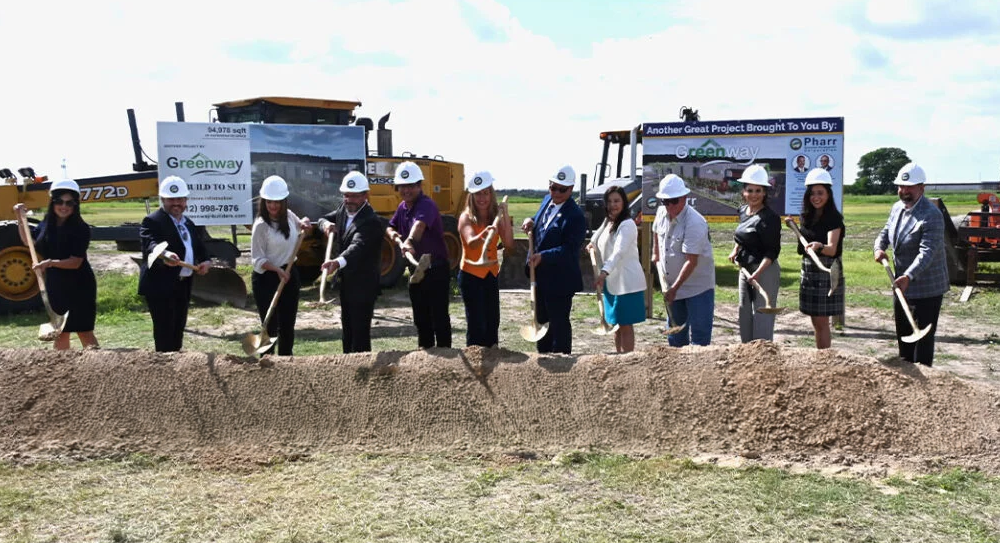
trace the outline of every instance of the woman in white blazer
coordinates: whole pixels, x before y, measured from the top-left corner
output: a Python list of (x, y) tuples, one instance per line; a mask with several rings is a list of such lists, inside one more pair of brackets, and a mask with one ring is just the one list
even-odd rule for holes
[(616, 352), (622, 353), (634, 351), (634, 324), (645, 321), (645, 295), (646, 283), (638, 252), (638, 229), (629, 212), (626, 193), (621, 186), (610, 186), (603, 196), (607, 216), (600, 228), (594, 232), (588, 251), (592, 245), (603, 262), (599, 275), (595, 279), (595, 288), (602, 292), (606, 319), (609, 324), (620, 326), (615, 333)]

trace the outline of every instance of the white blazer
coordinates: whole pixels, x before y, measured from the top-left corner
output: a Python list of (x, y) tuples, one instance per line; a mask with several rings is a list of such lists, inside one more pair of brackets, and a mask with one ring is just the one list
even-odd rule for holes
[(599, 255), (603, 260), (602, 270), (609, 274), (605, 281), (608, 292), (616, 296), (646, 290), (646, 283), (639, 256), (638, 243), (638, 231), (633, 219), (629, 218), (621, 222), (616, 232), (610, 232), (610, 223), (606, 220), (592, 236)]

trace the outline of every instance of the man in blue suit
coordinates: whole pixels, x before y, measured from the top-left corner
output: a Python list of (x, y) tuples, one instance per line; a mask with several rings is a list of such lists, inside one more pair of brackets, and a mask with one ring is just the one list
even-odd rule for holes
[(583, 212), (572, 198), (572, 191), (575, 184), (575, 172), (571, 166), (564, 166), (549, 181), (549, 193), (542, 201), (539, 209), (533, 218), (526, 218), (522, 225), (522, 230), (533, 238), (534, 252), (525, 268), (527, 274), (529, 265), (534, 265), (536, 275), (537, 319), (540, 324), (549, 323), (548, 333), (535, 344), (539, 353), (556, 352), (570, 354), (572, 345), (572, 331), (570, 321), (570, 314), (574, 293), (583, 289), (582, 275), (579, 263), (580, 251), (586, 234), (586, 225)]
[(887, 222), (874, 243), (874, 258), (877, 263), (887, 258), (886, 249), (892, 247), (895, 272), (894, 286), (903, 292), (908, 303), (913, 309), (913, 316), (919, 328), (932, 324), (930, 332), (916, 343), (904, 343), (900, 338), (914, 332), (897, 298), (894, 303), (895, 324), (900, 359), (932, 366), (937, 323), (944, 294), (950, 289), (944, 237), (944, 217), (937, 207), (924, 196), (925, 173), (917, 164), (909, 163), (900, 170), (894, 183), (900, 200), (893, 205)]

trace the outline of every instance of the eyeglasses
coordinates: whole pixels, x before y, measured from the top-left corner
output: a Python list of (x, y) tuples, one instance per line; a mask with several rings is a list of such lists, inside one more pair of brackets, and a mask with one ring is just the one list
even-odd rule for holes
[(177, 227), (180, 236), (184, 242), (188, 242), (189, 236), (188, 232), (186, 228), (183, 224), (178, 224)]
[(77, 206), (77, 202), (73, 199), (53, 198), (52, 203), (57, 206), (62, 205), (62, 206), (73, 207)]
[(568, 192), (568, 191), (572, 190), (572, 187), (559, 185), (555, 184), (549, 184), (549, 190), (553, 192), (564, 193)]

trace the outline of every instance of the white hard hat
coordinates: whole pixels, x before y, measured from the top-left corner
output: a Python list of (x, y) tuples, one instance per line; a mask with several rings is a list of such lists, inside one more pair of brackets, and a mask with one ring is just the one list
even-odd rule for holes
[(574, 186), (576, 176), (575, 171), (571, 166), (567, 165), (559, 169), (555, 175), (550, 178), (551, 182), (564, 186)]
[(740, 183), (769, 187), (770, 185), (768, 181), (769, 177), (765, 168), (759, 165), (752, 165), (744, 170), (739, 180)]
[(821, 167), (812, 169), (807, 174), (805, 184), (807, 186), (820, 184), (827, 185), (832, 185), (833, 183), (832, 179), (828, 171)]
[(159, 189), (159, 198), (185, 198), (189, 196), (189, 191), (186, 182), (178, 176), (172, 175), (165, 178), (161, 183)]
[(351, 171), (343, 178), (340, 190), (341, 193), (359, 193), (369, 191), (369, 183), (365, 175), (357, 171)]
[(276, 201), (280, 201), (286, 199), (289, 195), (287, 184), (283, 178), (277, 175), (273, 175), (266, 178), (262, 184), (258, 195), (265, 200)]
[(494, 182), (494, 179), (490, 172), (484, 170), (476, 172), (467, 180), (466, 187), (469, 193), (476, 193), (487, 188), (492, 186)]
[(58, 190), (69, 190), (80, 194), (79, 186), (74, 180), (70, 179), (63, 179), (61, 180), (53, 181), (50, 186), (49, 194), (51, 194)]
[(911, 161), (900, 169), (894, 183), (895, 185), (906, 186), (912, 186), (926, 183), (926, 175), (923, 169)]
[(418, 165), (411, 161), (404, 161), (396, 167), (394, 179), (394, 185), (404, 185), (417, 183), (423, 180), (424, 178), (422, 171)]
[(674, 174), (668, 174), (661, 180), (656, 197), (660, 199), (669, 199), (678, 198), (686, 195), (691, 191), (686, 186), (682, 178)]

